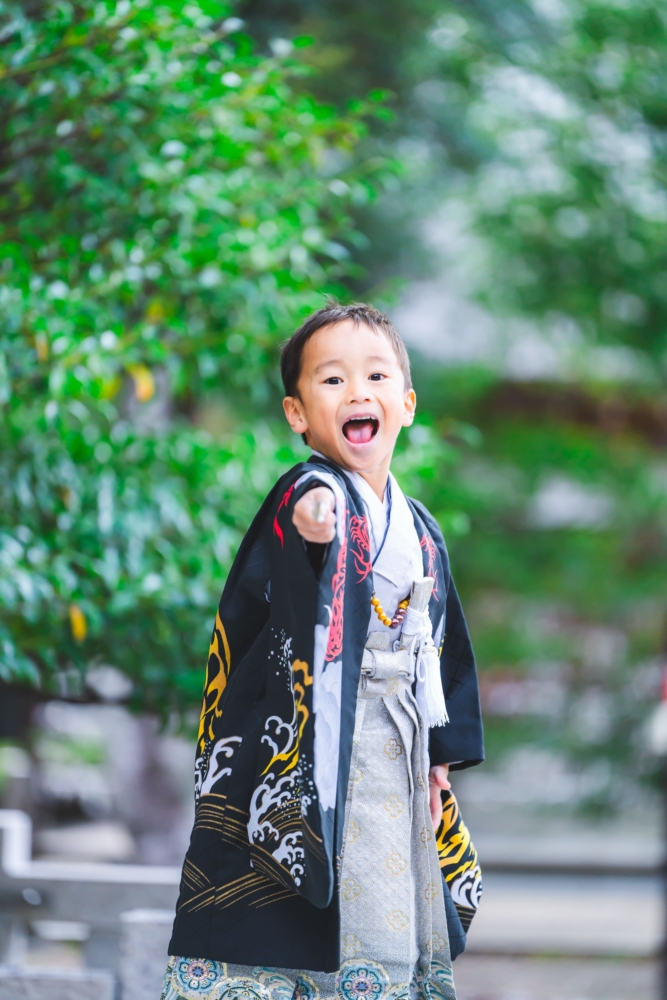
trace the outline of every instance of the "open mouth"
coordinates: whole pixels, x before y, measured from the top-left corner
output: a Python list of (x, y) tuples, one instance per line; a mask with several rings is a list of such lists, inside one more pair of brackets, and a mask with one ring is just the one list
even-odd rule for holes
[(344, 435), (349, 442), (356, 444), (364, 444), (370, 442), (377, 433), (379, 429), (379, 421), (376, 417), (370, 416), (362, 416), (358, 417), (354, 417), (345, 422), (342, 429)]

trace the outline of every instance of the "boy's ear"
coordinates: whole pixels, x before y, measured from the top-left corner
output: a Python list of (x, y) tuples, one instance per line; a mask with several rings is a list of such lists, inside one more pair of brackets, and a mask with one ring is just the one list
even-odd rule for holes
[(416, 395), (415, 390), (411, 389), (406, 392), (404, 402), (404, 413), (403, 426), (410, 426), (414, 420), (416, 409)]
[(287, 396), (283, 400), (283, 408), (287, 420), (293, 432), (304, 435), (308, 429), (308, 425), (301, 400), (297, 397)]

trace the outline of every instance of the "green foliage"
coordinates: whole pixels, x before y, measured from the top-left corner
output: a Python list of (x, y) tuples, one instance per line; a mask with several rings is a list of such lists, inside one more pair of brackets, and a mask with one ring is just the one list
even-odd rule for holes
[[(261, 415), (277, 386), (276, 347), (279, 339), (351, 271), (350, 252), (356, 237), (348, 207), (369, 201), (392, 169), (387, 161), (354, 159), (373, 100), (344, 115), (292, 89), (303, 70), (289, 59), (256, 55), (237, 18), (218, 2), (79, 2), (3, 7), (1, 56), (3, 151), (0, 167), (0, 403), (3, 412), (0, 428), (0, 670), (4, 679), (24, 679), (76, 693), (86, 664), (94, 659), (114, 663), (136, 680), (135, 702), (164, 711), (198, 700), (210, 617), (238, 542), (265, 492), (296, 457)], [(224, 411), (215, 434), (200, 427), (206, 407), (219, 413), (220, 388), (224, 387)]]
[[(2, 200), (4, 301), (12, 331), (23, 331), (8, 359), (14, 382), (33, 366), (35, 348), (54, 393), (76, 394), (82, 386), (93, 395), (114, 395), (114, 380), (137, 365), (164, 365), (173, 392), (195, 396), (229, 376), (261, 398), (277, 335), (315, 301), (313, 289), (334, 286), (345, 272), (351, 231), (346, 210), (349, 201), (366, 202), (373, 194), (364, 164), (340, 173), (363, 129), (360, 115), (344, 118), (306, 97), (295, 98), (288, 79), (299, 68), (252, 55), (247, 38), (231, 34), (218, 6), (136, 5), (126, 8), (86, 3), (54, 9), (38, 22), (10, 20), (4, 45), (3, 116), (8, 123)], [(84, 331), (99, 339), (84, 343)]]
[(664, 379), (667, 318), (665, 285), (667, 202), (664, 149), (667, 132), (667, 24), (663, 5), (650, 0), (614, 5), (589, 0), (585, 2), (537, 5), (547, 14), (518, 36), (506, 51), (479, 51), (484, 38), (473, 16), (443, 18), (440, 59), (439, 70), (448, 79), (443, 92), (458, 108), (471, 141), (485, 156), (466, 196), (472, 230), (482, 236), (488, 256), (478, 273), (477, 290), (495, 314), (536, 317), (557, 335), (585, 348), (592, 343), (626, 347), (626, 355), (616, 355), (626, 378)]
[[(440, 78), (430, 100), (445, 102), (467, 139), (469, 175), (450, 186), (441, 217), (458, 219), (466, 286), (505, 327), (509, 342), (527, 319), (532, 336), (554, 359), (554, 378), (543, 375), (529, 392), (516, 380), (469, 393), (460, 415), (478, 425), (484, 434), (481, 452), (460, 463), (473, 530), (456, 549), (483, 669), (500, 679), (524, 676), (531, 683), (555, 681), (564, 696), (536, 709), (506, 709), (506, 718), (491, 729), (491, 738), (503, 750), (526, 737), (520, 712), (534, 710), (544, 723), (530, 739), (567, 753), (584, 768), (604, 761), (596, 801), (614, 803), (619, 781), (651, 771), (643, 736), (646, 717), (658, 695), (664, 638), (665, 558), (667, 554), (664, 464), (655, 444), (662, 441), (666, 352), (665, 241), (667, 234), (667, 180), (664, 169), (667, 26), (664, 8), (652, 0), (612, 5), (589, 1), (535, 4), (536, 16), (516, 24), (503, 48), (490, 46), (487, 26), (468, 10), (445, 14), (431, 36), (439, 54), (430, 67)], [(560, 490), (579, 493), (579, 514), (560, 523), (540, 516), (540, 503)]]
[[(641, 726), (659, 685), (667, 546), (664, 461), (667, 191), (665, 168), (667, 20), (657, 0), (609, 4), (594, 0), (350, 3), (346, 0), (246, 0), (230, 10), (209, 2), (77, 3), (1, 6), (0, 332), (0, 669), (6, 678), (26, 678), (76, 694), (90, 660), (114, 663), (135, 680), (134, 705), (166, 712), (197, 702), (210, 616), (237, 544), (271, 481), (300, 456), (276, 417), (276, 343), (327, 291), (373, 297), (397, 278), (439, 276), (440, 260), (415, 235), (423, 220), (445, 251), (448, 287), (479, 299), (497, 322), (496, 357), (455, 371), (415, 358), (420, 422), (400, 441), (394, 469), (407, 490), (426, 502), (444, 528), (474, 636), (482, 674), (492, 760), (528, 741), (567, 754), (583, 768), (598, 767), (598, 801), (613, 801), (619, 777), (647, 773)], [(554, 372), (509, 375), (502, 347), (525, 332), (553, 358)], [(545, 495), (578, 494), (579, 515), (557, 522), (544, 515)], [(503, 688), (525, 682), (542, 703), (499, 706)]]
[[(312, 43), (304, 54), (305, 61), (318, 70), (314, 83), (318, 94), (338, 104), (374, 89), (390, 90), (400, 101), (407, 96), (407, 89), (413, 76), (408, 65), (415, 51), (420, 49), (425, 34), (441, 5), (435, 0), (369, 0), (362, 4), (344, 0), (320, 0), (315, 4), (308, 0), (240, 0), (237, 10), (248, 22), (254, 35), (267, 47), (276, 46), (276, 40), (294, 39), (294, 44), (298, 44), (299, 34), (306, 31)], [(397, 125), (402, 132), (406, 124), (401, 120)]]
[(111, 402), (100, 410), (110, 418), (103, 425), (99, 412), (74, 399), (51, 420), (38, 413), (21, 414), (28, 419), (2, 445), (2, 505), (3, 513), (1, 595), (5, 678), (55, 681), (73, 695), (81, 692), (81, 674), (91, 657), (119, 666), (138, 683), (136, 703), (161, 709), (200, 697), (201, 678), (201, 658), (207, 642), (211, 616), (227, 570), (249, 521), (275, 479), (298, 458), (274, 437), (269, 427), (258, 424), (253, 432), (238, 433), (225, 446), (203, 430), (177, 427), (160, 435), (137, 434), (128, 422), (119, 419)]
[[(523, 743), (569, 758), (569, 765), (582, 771), (583, 804), (598, 810), (628, 806), (641, 794), (637, 777), (650, 778), (656, 770), (645, 744), (645, 721), (660, 693), (665, 617), (665, 569), (667, 554), (666, 482), (664, 461), (648, 443), (624, 428), (578, 419), (575, 407), (567, 408), (567, 387), (561, 383), (501, 384), (479, 372), (426, 370), (418, 366), (415, 381), (431, 417), (431, 434), (456, 444), (456, 460), (440, 470), (433, 481), (421, 484), (422, 496), (445, 526), (454, 572), (470, 624), (481, 674), (489, 765), (496, 768)], [(600, 414), (622, 412), (629, 402), (628, 390), (608, 387), (598, 388)], [(447, 511), (465, 511), (470, 530), (457, 534), (446, 520)], [(461, 436), (456, 427), (479, 427), (481, 440)], [(577, 397), (591, 404), (595, 388), (581, 386)], [(577, 501), (573, 510), (556, 502), (558, 496)]]

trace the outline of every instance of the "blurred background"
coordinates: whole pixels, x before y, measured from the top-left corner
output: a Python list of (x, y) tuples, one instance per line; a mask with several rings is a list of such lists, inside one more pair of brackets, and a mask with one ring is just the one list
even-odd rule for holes
[[(461, 1000), (640, 1000), (659, 996), (658, 958), (662, 945), (662, 688), (667, 636), (667, 8), (656, 0), (283, 0), (238, 2), (154, 0), (29, 0), (0, 4), (0, 706), (1, 962), (84, 997), (87, 969), (117, 970), (120, 912), (168, 912), (191, 825), (195, 729), (212, 618), (235, 548), (275, 478), (308, 453), (281, 418), (278, 345), (326, 293), (386, 308), (411, 348), (419, 419), (400, 442), (394, 470), (406, 491), (428, 504), (443, 528), (477, 652), (487, 732), (487, 763), (456, 778), (456, 789), (485, 867), (485, 898), (455, 971)], [(0, 998), (24, 996), (7, 971)]]

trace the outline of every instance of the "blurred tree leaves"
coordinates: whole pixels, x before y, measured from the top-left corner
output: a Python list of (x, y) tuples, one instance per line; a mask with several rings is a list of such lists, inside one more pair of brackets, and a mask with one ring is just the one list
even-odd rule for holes
[[(393, 149), (404, 163), (403, 197), (382, 199), (365, 228), (372, 242), (363, 258), (374, 275), (397, 273), (432, 282), (428, 296), (441, 281), (449, 298), (478, 298), (494, 322), (492, 340), (465, 371), (419, 363), (415, 378), (429, 442), (421, 458), (418, 433), (412, 437), (403, 481), (435, 511), (446, 529), (457, 579), (466, 601), (484, 679), (486, 707), (500, 716), (490, 727), (490, 757), (528, 739), (567, 753), (582, 767), (602, 759), (613, 765), (597, 772), (599, 800), (615, 801), (619, 779), (650, 771), (641, 729), (651, 700), (658, 697), (664, 639), (667, 538), (664, 450), (667, 433), (665, 390), (665, 224), (666, 28), (665, 8), (653, 0), (611, 4), (590, 0), (413, 4), (391, 0), (381, 16), (373, 3), (355, 8), (344, 0), (285, 0), (277, 5), (248, 0), (239, 8), (266, 41), (306, 30), (319, 40), (303, 57), (321, 70), (315, 83), (326, 95), (344, 94), (351, 79), (393, 91), (394, 122), (378, 122), (373, 134), (378, 147)], [(505, 684), (544, 694), (544, 699), (493, 701)], [(433, 440), (453, 445), (451, 460), (432, 468)], [(475, 443), (457, 434), (456, 426), (479, 428)], [(411, 299), (417, 311), (427, 309), (415, 294)], [(633, 780), (623, 790), (638, 794)]]
[[(289, 55), (257, 56), (240, 20), (220, 3), (78, 2), (3, 6), (0, 39), (2, 146), (0, 166), (0, 404), (0, 671), (4, 679), (25, 679), (76, 695), (85, 665), (93, 658), (119, 666), (136, 681), (135, 702), (165, 712), (198, 700), (210, 616), (235, 549), (263, 494), (296, 457), (265, 421), (277, 382), (276, 341), (352, 271), (350, 249), (357, 238), (349, 206), (368, 202), (394, 170), (389, 160), (356, 158), (355, 149), (378, 105), (373, 99), (342, 113), (294, 90), (293, 80), (305, 71)], [(197, 425), (204, 401), (225, 412), (226, 438)]]
[(536, 27), (520, 36), (503, 52), (479, 52), (479, 29), (472, 18), (457, 14), (454, 31), (446, 17), (431, 36), (441, 48), (441, 74), (459, 85), (447, 84), (446, 97), (462, 109), (466, 131), (487, 154), (467, 198), (471, 227), (483, 237), (489, 256), (479, 274), (477, 290), (495, 314), (524, 314), (549, 324), (560, 336), (579, 343), (624, 346), (625, 354), (616, 354), (623, 375), (630, 380), (652, 379), (664, 384), (667, 317), (665, 289), (665, 237), (667, 233), (667, 199), (664, 155), (667, 121), (667, 25), (664, 8), (653, 0), (615, 6), (588, 0), (584, 3), (537, 3)]
[[(578, 762), (612, 761), (614, 775), (643, 773), (642, 721), (659, 682), (658, 655), (664, 642), (665, 486), (665, 169), (665, 11), (655, 0), (608, 4), (592, 0), (349, 3), (345, 0), (247, 0), (229, 9), (208, 2), (124, 4), (3, 5), (0, 178), (0, 379), (1, 431), (0, 670), (74, 693), (90, 659), (117, 664), (135, 679), (135, 704), (167, 710), (197, 702), (211, 613), (235, 547), (269, 485), (296, 457), (276, 415), (276, 342), (329, 290), (373, 297), (395, 276), (439, 280), (444, 248), (444, 280), (483, 303), (496, 324), (494, 349), (464, 370), (417, 361), (420, 420), (401, 444), (394, 467), (406, 488), (428, 504), (443, 525), (472, 624), (491, 712), (491, 754), (526, 739), (570, 753)], [(496, 708), (492, 684), (545, 684), (547, 702), (528, 709)], [(537, 370), (508, 363), (523, 335), (527, 351), (547, 351)], [(617, 781), (608, 770), (604, 794), (613, 801)]]
[[(438, 216), (430, 225), (444, 246), (459, 289), (484, 303), (496, 329), (495, 384), (470, 380), (454, 407), (429, 399), (440, 420), (453, 413), (477, 425), (484, 435), (481, 450), (460, 463), (464, 508), (473, 522), (470, 534), (452, 546), (469, 607), (480, 660), (488, 674), (488, 701), (504, 720), (491, 727), (491, 749), (525, 739), (525, 716), (535, 720), (532, 741), (569, 754), (580, 767), (596, 766), (596, 804), (617, 804), (619, 781), (631, 802), (640, 794), (635, 778), (652, 770), (642, 733), (651, 702), (658, 698), (664, 645), (667, 530), (664, 475), (666, 322), (664, 288), (666, 217), (664, 52), (667, 48), (667, 21), (662, 6), (650, 0), (629, 4), (544, 1), (504, 26), (503, 45), (490, 45), (489, 23), (476, 8), (444, 10), (429, 36), (432, 46), (420, 99), (440, 122), (457, 124), (445, 134), (465, 136), (465, 144), (454, 143)], [(545, 702), (495, 701), (493, 692), (523, 679), (526, 692), (543, 687)], [(440, 396), (464, 380), (450, 375), (438, 387)]]

